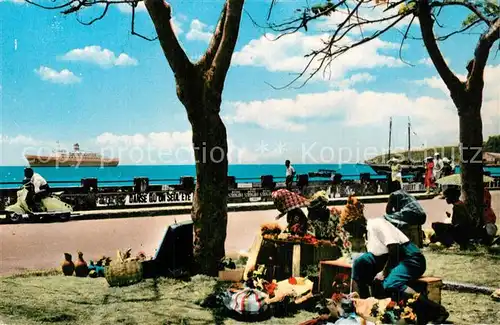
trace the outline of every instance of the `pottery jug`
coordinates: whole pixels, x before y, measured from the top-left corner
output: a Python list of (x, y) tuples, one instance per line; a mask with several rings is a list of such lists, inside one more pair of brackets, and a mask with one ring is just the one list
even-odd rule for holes
[(75, 266), (72, 260), (72, 255), (68, 253), (64, 253), (65, 259), (62, 263), (62, 271), (65, 276), (69, 276), (73, 275), (75, 268)]
[(75, 264), (75, 275), (79, 277), (87, 277), (89, 272), (89, 270), (87, 264), (83, 258), (83, 254), (82, 252), (78, 252), (78, 258)]

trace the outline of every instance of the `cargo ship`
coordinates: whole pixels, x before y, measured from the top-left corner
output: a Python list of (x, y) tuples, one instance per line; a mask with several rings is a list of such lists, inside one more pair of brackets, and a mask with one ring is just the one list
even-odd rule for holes
[(73, 145), (73, 152), (69, 152), (65, 150), (56, 150), (53, 154), (45, 156), (37, 155), (32, 155), (26, 154), (25, 156), (31, 167), (115, 167), (119, 165), (119, 158), (106, 158), (97, 153), (87, 152), (82, 152), (78, 143)]

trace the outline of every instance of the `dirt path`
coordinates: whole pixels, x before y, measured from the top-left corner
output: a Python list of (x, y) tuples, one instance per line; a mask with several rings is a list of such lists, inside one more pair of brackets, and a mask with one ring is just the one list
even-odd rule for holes
[[(76, 221), (64, 223), (36, 224), (0, 225), (0, 274), (6, 274), (27, 269), (37, 269), (57, 267), (62, 259), (64, 251), (76, 256), (76, 251), (81, 250), (87, 260), (101, 255), (116, 256), (116, 250), (131, 248), (135, 252), (142, 250), (152, 255), (157, 247), (167, 227), (176, 220), (181, 221), (190, 219), (189, 215), (180, 215), (176, 216), (148, 217), (135, 218)], [(246, 250), (250, 247), (261, 223), (272, 222), (277, 214), (276, 209), (266, 211), (238, 212), (229, 214), (226, 248), (227, 252)], [(437, 198), (432, 200), (420, 201), (428, 214), (427, 224), (444, 218), (444, 211), (450, 208), (445, 201)], [(384, 203), (366, 205), (366, 217), (373, 217), (383, 215), (385, 208)], [(492, 192), (495, 213), (500, 217), (500, 192)], [(285, 220), (279, 220), (281, 224), (286, 225)]]

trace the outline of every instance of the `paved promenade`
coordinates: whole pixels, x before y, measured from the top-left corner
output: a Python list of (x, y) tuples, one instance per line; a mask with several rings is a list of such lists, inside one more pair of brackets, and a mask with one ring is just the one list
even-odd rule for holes
[[(167, 227), (175, 221), (181, 221), (190, 219), (189, 214), (149, 217), (132, 217), (124, 219), (81, 220), (62, 223), (0, 225), (0, 274), (7, 274), (28, 269), (37, 269), (57, 267), (63, 258), (63, 253), (68, 252), (75, 256), (78, 249), (82, 251), (86, 260), (92, 259), (101, 255), (116, 256), (116, 250), (131, 248), (135, 252), (142, 250), (149, 254), (153, 254)], [(278, 212), (274, 209), (267, 210), (240, 212), (230, 212), (228, 219), (228, 233), (226, 243), (226, 252), (245, 251), (250, 247), (257, 232), (262, 223), (273, 222)], [(428, 215), (427, 224), (446, 218), (445, 211), (451, 209), (444, 200), (437, 198), (420, 201)], [(367, 203), (365, 213), (368, 218), (383, 215), (385, 208), (385, 203)], [(493, 204), (496, 214), (500, 217), (500, 191), (492, 192)], [(285, 225), (286, 221), (282, 218), (279, 223)]]

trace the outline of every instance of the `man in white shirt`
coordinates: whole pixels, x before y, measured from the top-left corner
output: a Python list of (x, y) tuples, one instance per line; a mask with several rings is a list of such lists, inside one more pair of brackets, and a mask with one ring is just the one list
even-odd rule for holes
[[(384, 218), (367, 219), (367, 253), (354, 259), (352, 274), (354, 288), (359, 293), (361, 298), (370, 298), (370, 286), (380, 284), (385, 294), (394, 295), (396, 300), (413, 298), (417, 291), (408, 286), (423, 275), (426, 269), (426, 263), (425, 258), (417, 246), (412, 243), (406, 235)], [(414, 307), (419, 323), (426, 324), (430, 322), (441, 324), (448, 318), (449, 314), (441, 305), (431, 301), (421, 294), (415, 303)]]
[(291, 165), (290, 161), (288, 160), (285, 161), (286, 171), (286, 188), (291, 191), (292, 187), (293, 179), (296, 173), (294, 168)]
[(46, 180), (39, 174), (34, 172), (32, 168), (25, 168), (24, 172), (25, 180), (32, 184), (34, 193), (30, 193), (30, 198), (28, 199), (28, 203), (33, 211), (37, 210), (37, 204), (40, 204), (41, 199), (49, 195), (50, 188)]

